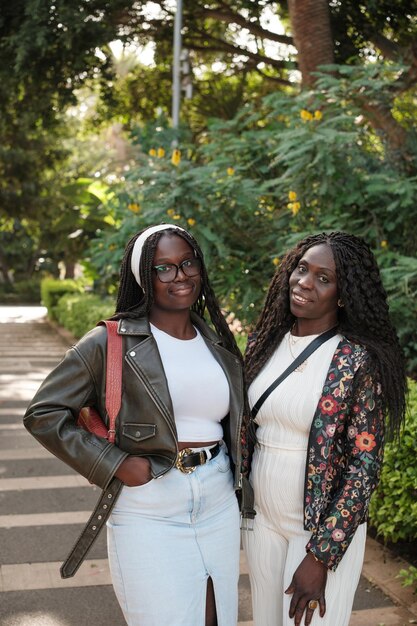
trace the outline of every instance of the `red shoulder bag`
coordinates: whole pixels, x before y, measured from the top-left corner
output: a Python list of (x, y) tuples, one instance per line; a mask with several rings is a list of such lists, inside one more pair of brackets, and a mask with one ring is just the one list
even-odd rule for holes
[(107, 321), (99, 322), (107, 327), (107, 356), (106, 379), (106, 400), (105, 404), (109, 422), (108, 428), (97, 410), (93, 407), (83, 407), (80, 411), (77, 421), (78, 426), (100, 437), (108, 439), (109, 443), (114, 443), (116, 431), (115, 429), (116, 419), (120, 410), (121, 402), (122, 378), (122, 336), (117, 333), (118, 321)]

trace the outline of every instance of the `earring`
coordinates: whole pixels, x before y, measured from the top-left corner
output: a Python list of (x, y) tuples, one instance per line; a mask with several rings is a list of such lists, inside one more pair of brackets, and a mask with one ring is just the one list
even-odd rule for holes
[(340, 308), (344, 307), (344, 305), (341, 299), (338, 299), (337, 304), (339, 308), (340, 306)]

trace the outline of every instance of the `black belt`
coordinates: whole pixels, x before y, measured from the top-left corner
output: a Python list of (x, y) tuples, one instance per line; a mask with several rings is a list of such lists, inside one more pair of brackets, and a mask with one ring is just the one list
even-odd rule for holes
[(82, 532), (67, 558), (62, 565), (60, 570), (62, 579), (71, 577), (76, 573), (109, 517), (113, 507), (122, 488), (123, 484), (120, 480), (114, 477), (107, 488), (103, 491), (91, 516)]
[(208, 455), (206, 450), (197, 451), (193, 452), (190, 448), (186, 448), (180, 451), (176, 459), (175, 467), (184, 473), (190, 473), (194, 471), (197, 466), (205, 464), (209, 460), (217, 456), (221, 447), (219, 442), (215, 446), (209, 449), (210, 456)]

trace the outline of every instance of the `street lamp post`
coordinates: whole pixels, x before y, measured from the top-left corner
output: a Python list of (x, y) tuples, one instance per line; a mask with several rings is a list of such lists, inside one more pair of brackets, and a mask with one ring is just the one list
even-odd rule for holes
[(173, 77), (172, 100), (172, 122), (173, 128), (177, 130), (179, 125), (181, 89), (181, 56), (182, 38), (181, 34), (182, 24), (182, 0), (177, 0), (177, 5), (174, 24), (173, 58)]

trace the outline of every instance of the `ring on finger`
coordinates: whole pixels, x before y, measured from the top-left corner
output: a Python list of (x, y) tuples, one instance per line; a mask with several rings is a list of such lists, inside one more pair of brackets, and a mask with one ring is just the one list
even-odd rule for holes
[(316, 609), (318, 605), (318, 601), (316, 600), (310, 600), (308, 604), (308, 608), (312, 610), (314, 610)]

